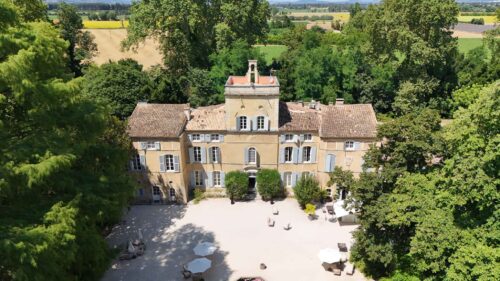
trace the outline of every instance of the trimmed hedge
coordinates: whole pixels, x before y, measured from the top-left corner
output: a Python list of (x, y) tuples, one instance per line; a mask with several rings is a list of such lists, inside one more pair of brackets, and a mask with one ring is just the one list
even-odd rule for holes
[(226, 192), (229, 198), (234, 199), (243, 199), (248, 192), (248, 187), (249, 181), (248, 176), (245, 172), (239, 171), (230, 171), (225, 176), (225, 180)]
[(277, 170), (273, 169), (261, 169), (257, 174), (256, 180), (257, 184), (258, 191), (262, 198), (266, 200), (272, 200), (278, 196), (282, 195), (281, 180), (280, 174)]

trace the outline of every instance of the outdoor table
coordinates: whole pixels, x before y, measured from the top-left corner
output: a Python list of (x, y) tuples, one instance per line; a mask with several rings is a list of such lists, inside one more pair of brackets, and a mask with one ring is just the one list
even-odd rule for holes
[(340, 252), (346, 252), (348, 251), (346, 243), (338, 243), (338, 247)]

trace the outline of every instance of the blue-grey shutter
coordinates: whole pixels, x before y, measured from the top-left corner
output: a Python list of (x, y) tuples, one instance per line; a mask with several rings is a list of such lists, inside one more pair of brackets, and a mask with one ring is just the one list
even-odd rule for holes
[(215, 186), (213, 184), (213, 172), (208, 172), (207, 174), (207, 178), (206, 187), (211, 187)]
[(142, 169), (145, 170), (146, 168), (146, 162), (145, 155), (141, 155), (139, 156), (140, 158), (140, 164)]
[(219, 134), (219, 140), (220, 142), (224, 142), (224, 135), (223, 134)]
[(192, 188), (194, 188), (196, 186), (195, 181), (195, 172), (193, 171), (191, 171), (190, 174), (189, 186)]
[(160, 146), (160, 142), (156, 142), (154, 143), (155, 145), (155, 150), (160, 150), (161, 149)]
[(327, 172), (331, 172), (332, 170), (331, 164), (332, 162), (332, 154), (327, 154), (325, 158), (325, 166), (324, 171)]
[(225, 173), (221, 171), (220, 174), (221, 187), (225, 187)]
[(304, 142), (304, 134), (300, 134), (299, 137), (300, 142)]
[(206, 150), (201, 147), (200, 146), (201, 156), (201, 163), (206, 163), (206, 157), (207, 159), (206, 155), (207, 157), (206, 152)]
[(189, 153), (189, 163), (193, 163), (194, 161), (194, 148), (192, 147), (188, 149)]
[(139, 143), (140, 145), (140, 149), (145, 150), (147, 149), (147, 143), (145, 142), (141, 142)]
[(252, 122), (252, 130), (255, 131), (257, 130), (257, 124), (258, 126), (257, 121), (257, 116), (256, 118), (255, 116), (251, 118)]
[(207, 163), (211, 163), (213, 162), (212, 159), (212, 149), (213, 149), (212, 147), (208, 147), (207, 150)]
[(188, 139), (191, 143), (192, 139), (192, 134), (188, 134)]
[(205, 140), (205, 135), (203, 134), (199, 134), (199, 138), (200, 142), (204, 142)]
[(312, 146), (311, 149), (311, 163), (316, 163), (317, 151), (315, 146)]
[(336, 156), (332, 154), (331, 157), (331, 171), (332, 173), (335, 168), (336, 164)]
[(165, 161), (166, 163), (165, 158), (166, 158), (165, 155), (161, 155), (159, 158), (160, 166), (160, 172), (165, 172), (166, 170)]
[(218, 163), (222, 163), (221, 153), (221, 149), (222, 148), (218, 147), (217, 158)]
[(174, 156), (174, 171), (176, 172), (180, 172), (180, 165), (179, 156)]
[(296, 148), (294, 147), (292, 151), (292, 159), (294, 164), (297, 164), (298, 162), (298, 148)]
[(280, 172), (281, 181), (281, 185), (284, 186), (285, 186), (285, 173), (284, 172)]
[(281, 148), (279, 152), (279, 163), (284, 163), (285, 161), (285, 148)]
[(285, 142), (285, 134), (281, 134), (280, 137), (280, 142), (283, 143)]
[(240, 116), (236, 117), (236, 130), (239, 131), (241, 130), (240, 125), (240, 117), (238, 117)]
[(248, 164), (249, 154), (249, 150), (250, 149), (246, 148), (244, 150), (244, 163), (247, 164)]
[(269, 129), (269, 125), (270, 121), (268, 117), (266, 115), (264, 118), (264, 130), (268, 131)]
[(290, 180), (292, 180), (291, 185), (293, 189), (296, 185), (298, 176), (298, 174), (296, 173), (292, 173), (292, 177), (291, 175), (292, 179)]
[(298, 159), (298, 163), (303, 163), (303, 147), (301, 147), (299, 148)]
[(361, 146), (361, 143), (359, 142), (354, 142), (354, 150), (360, 150)]
[(210, 134), (206, 134), (205, 137), (205, 141), (207, 142), (211, 142), (211, 135)]
[(293, 135), (293, 142), (297, 142), (299, 138), (299, 136), (297, 135)]

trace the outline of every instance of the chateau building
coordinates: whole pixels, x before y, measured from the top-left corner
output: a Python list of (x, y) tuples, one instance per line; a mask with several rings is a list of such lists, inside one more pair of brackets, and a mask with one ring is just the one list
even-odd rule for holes
[(259, 75), (256, 61), (249, 61), (249, 68), (246, 76), (230, 76), (225, 85), (225, 103), (193, 109), (187, 104), (160, 104), (138, 103), (130, 118), (128, 132), (138, 153), (130, 162), (130, 170), (135, 174), (140, 187), (136, 198), (138, 202), (162, 202), (174, 200), (186, 203), (190, 188), (201, 188), (213, 196), (224, 195), (225, 173), (236, 170), (243, 171), (249, 175), (250, 189), (254, 189), (256, 173), (263, 168), (276, 169), (280, 172), (283, 186), (290, 194), (301, 176), (307, 174), (316, 177), (322, 187), (332, 195), (336, 193), (343, 197), (342, 191), (328, 185), (329, 173), (337, 166), (350, 170), (356, 175), (362, 171), (362, 156), (376, 140), (376, 129), (377, 121), (372, 106), (368, 104), (343, 104), (340, 100), (334, 105), (324, 105), (317, 102), (283, 102), (279, 101), (280, 87), (277, 77)]

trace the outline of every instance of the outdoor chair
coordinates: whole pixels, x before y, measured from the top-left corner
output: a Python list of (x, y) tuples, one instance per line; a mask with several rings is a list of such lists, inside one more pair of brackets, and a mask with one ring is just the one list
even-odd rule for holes
[(289, 230), (292, 228), (290, 223), (289, 223), (283, 227), (283, 229), (288, 231)]
[(354, 265), (350, 263), (346, 263), (346, 265), (345, 270), (347, 275), (353, 275), (354, 273)]
[(334, 268), (333, 270), (333, 274), (339, 276), (341, 275), (341, 270), (337, 268)]
[(279, 214), (279, 210), (275, 208), (273, 208), (273, 215), (278, 215)]
[(332, 205), (327, 205), (326, 208), (329, 214), (334, 215), (334, 210)]
[(269, 218), (268, 219), (267, 223), (269, 227), (274, 227), (275, 223), (275, 221), (273, 219)]

